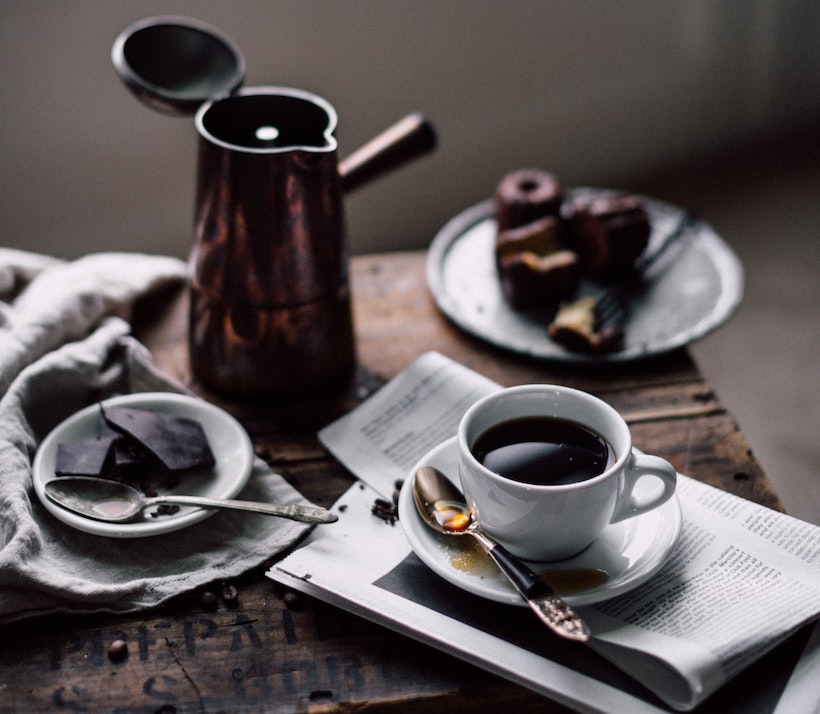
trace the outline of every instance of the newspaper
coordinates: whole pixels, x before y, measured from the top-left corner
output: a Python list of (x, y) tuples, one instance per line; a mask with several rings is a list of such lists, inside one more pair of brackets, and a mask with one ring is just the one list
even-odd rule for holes
[[(820, 696), (820, 680), (811, 674), (820, 668), (820, 554), (820, 529), (680, 475), (677, 492), (684, 517), (680, 541), (661, 571), (637, 588), (602, 602), (577, 608), (594, 634), (587, 647), (561, 641), (534, 627), (527, 609), (486, 600), (441, 579), (413, 554), (399, 523), (389, 524), (371, 514), (375, 498), (387, 498), (423, 455), (454, 434), (462, 413), (477, 399), (500, 386), (435, 352), (424, 354), (359, 408), (320, 431), (320, 440), (360, 480), (333, 506), (341, 518), (335, 526), (316, 530), (304, 545), (268, 571), (273, 579), (426, 642), (570, 706), (589, 712), (629, 711), (636, 712), (691, 711), (731, 681), (732, 707), (749, 698), (740, 710), (767, 712), (816, 712)], [(765, 678), (750, 665), (777, 647), (765, 661)], [(777, 693), (760, 694), (766, 681), (775, 682)]]

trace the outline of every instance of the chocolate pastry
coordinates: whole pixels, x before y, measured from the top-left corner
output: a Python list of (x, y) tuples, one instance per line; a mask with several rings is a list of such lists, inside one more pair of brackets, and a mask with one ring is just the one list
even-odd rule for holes
[(604, 280), (623, 275), (631, 269), (636, 259), (646, 248), (651, 231), (649, 219), (641, 199), (634, 195), (623, 193), (610, 194), (578, 198), (568, 207), (568, 229), (566, 238), (570, 248), (578, 252), (584, 274), (596, 280)]
[(528, 252), (543, 256), (563, 249), (560, 239), (560, 232), (561, 228), (559, 220), (553, 216), (547, 216), (522, 226), (497, 232), (495, 245), (496, 257), (500, 261), (506, 257), (519, 253)]
[(575, 352), (598, 353), (616, 350), (621, 346), (623, 339), (623, 329), (618, 325), (601, 324), (596, 309), (597, 300), (588, 296), (561, 305), (555, 317), (548, 328), (548, 334), (553, 340)]
[(497, 186), (495, 194), (495, 213), (499, 231), (503, 231), (524, 225), (548, 215), (559, 216), (564, 190), (554, 175), (538, 169), (521, 169), (505, 175)]
[(531, 252), (514, 253), (501, 259), (498, 266), (502, 290), (505, 298), (513, 307), (520, 309), (548, 304), (565, 298), (575, 292), (580, 280), (580, 263), (577, 255), (570, 251), (562, 250), (548, 255), (541, 255)]

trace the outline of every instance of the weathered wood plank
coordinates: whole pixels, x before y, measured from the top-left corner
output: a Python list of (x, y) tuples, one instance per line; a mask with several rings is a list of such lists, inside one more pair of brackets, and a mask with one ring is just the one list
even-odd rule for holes
[(603, 367), (598, 366), (570, 367), (524, 357), (496, 348), (468, 335), (455, 326), (437, 310), (426, 283), (423, 252), (365, 256), (356, 259), (352, 272), (354, 311), (358, 333), (359, 356), (362, 363), (384, 379), (391, 378), (423, 350), (436, 350), (506, 386), (531, 382), (559, 383), (594, 390), (616, 384), (624, 388), (642, 388), (657, 381), (666, 383), (697, 378), (697, 370), (685, 350), (638, 364)]
[(423, 252), (360, 257), (352, 263), (352, 286), (359, 366), (357, 373), (332, 393), (316, 399), (269, 401), (263, 404), (234, 403), (208, 391), (204, 386), (193, 382), (187, 361), (187, 296), (184, 291), (175, 296), (171, 309), (158, 321), (143, 321), (136, 333), (150, 346), (157, 366), (213, 401), (219, 402), (252, 424), (254, 418), (268, 421), (296, 405), (302, 414), (309, 414), (313, 422), (332, 417), (347, 410), (401, 370), (424, 351), (437, 350), (505, 386), (533, 382), (561, 383), (595, 392), (636, 389), (643, 390), (658, 384), (670, 384), (701, 380), (698, 371), (685, 350), (661, 358), (628, 365), (598, 366), (565, 366), (527, 358), (488, 345), (466, 334), (448, 321), (436, 308), (425, 282)]
[[(25, 673), (25, 686), (9, 686), (0, 693), (2, 711), (49, 711), (53, 710), (149, 712), (216, 711), (334, 712), (355, 711), (444, 711), (457, 698), (465, 695), (476, 701), (516, 702), (526, 711), (566, 711), (546, 699), (362, 619), (301, 595), (298, 609), (283, 604), (284, 591), (270, 581), (256, 581), (252, 584), (240, 583), (240, 605), (234, 610), (203, 611), (194, 597), (179, 602), (178, 610), (150, 616), (64, 620), (49, 618), (47, 627), (18, 626), (7, 629), (8, 645), (0, 655), (0, 668)], [(114, 664), (106, 657), (107, 646), (117, 638), (130, 643), (127, 660)]]

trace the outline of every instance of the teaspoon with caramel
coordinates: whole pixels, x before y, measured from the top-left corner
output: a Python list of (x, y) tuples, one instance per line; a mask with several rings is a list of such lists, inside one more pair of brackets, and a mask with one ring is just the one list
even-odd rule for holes
[(463, 496), (444, 474), (430, 466), (422, 466), (415, 472), (412, 488), (415, 505), (425, 523), (439, 533), (449, 536), (471, 535), (493, 560), (540, 619), (556, 634), (567, 639), (583, 642), (589, 640), (589, 632), (585, 624), (567, 604), (553, 590), (549, 585), (525, 564), (484, 533), (475, 519)]

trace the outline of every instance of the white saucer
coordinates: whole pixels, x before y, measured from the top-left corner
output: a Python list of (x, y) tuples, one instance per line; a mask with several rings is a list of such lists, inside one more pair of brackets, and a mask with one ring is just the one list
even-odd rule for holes
[[(663, 505), (647, 513), (607, 527), (598, 539), (579, 555), (556, 563), (529, 563), (533, 570), (601, 569), (609, 575), (607, 581), (575, 594), (565, 594), (564, 599), (572, 606), (592, 604), (621, 594), (643, 583), (658, 571), (669, 558), (681, 534), (682, 518), (679, 501), (676, 495)], [(436, 573), (453, 584), (476, 595), (503, 603), (526, 606), (525, 602), (502, 574), (493, 567), (482, 567), (470, 572), (471, 568), (455, 567), (460, 553), (472, 540), (439, 535), (424, 523), (416, 509), (412, 494), (414, 468), (405, 481), (398, 503), (399, 518), (404, 534), (417, 556)], [(435, 466), (459, 486), (456, 441), (453, 437), (431, 450), (418, 464)]]
[[(216, 461), (214, 468), (205, 471), (182, 475), (178, 486), (166, 492), (220, 498), (234, 498), (244, 488), (250, 476), (254, 459), (252, 443), (247, 433), (237, 420), (223, 410), (203, 400), (179, 394), (158, 392), (131, 394), (104, 400), (103, 405), (142, 408), (197, 420), (203, 428)], [(217, 511), (213, 509), (183, 507), (175, 514), (152, 517), (148, 508), (135, 522), (116, 524), (93, 520), (71, 512), (54, 503), (45, 495), (44, 484), (55, 478), (55, 464), (58, 444), (98, 436), (99, 405), (94, 404), (72, 415), (52, 430), (42, 443), (35, 456), (32, 473), (34, 489), (43, 506), (59, 520), (79, 530), (96, 535), (120, 538), (142, 537), (163, 534), (181, 529), (201, 521)]]

